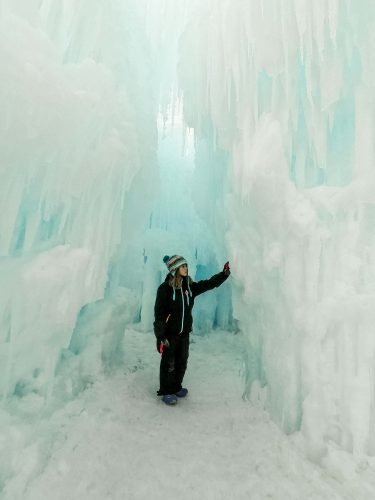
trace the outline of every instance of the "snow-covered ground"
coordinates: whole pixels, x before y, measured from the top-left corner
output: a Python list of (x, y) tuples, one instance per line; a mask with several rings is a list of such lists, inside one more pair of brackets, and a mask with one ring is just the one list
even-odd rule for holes
[[(356, 461), (346, 454), (332, 448), (322, 467), (310, 462), (304, 457), (303, 443), (299, 435), (285, 436), (258, 405), (242, 399), (242, 337), (238, 334), (216, 331), (205, 337), (193, 336), (188, 370), (185, 381), (190, 393), (174, 407), (167, 407), (157, 397), (159, 356), (154, 347), (153, 334), (127, 329), (125, 333), (125, 370), (111, 377), (102, 377), (79, 397), (48, 417), (25, 420), (20, 413), (11, 419), (2, 414), (2, 445), (10, 436), (18, 446), (9, 457), (1, 457), (3, 489), (1, 496), (4, 500), (113, 500), (226, 499), (277, 500), (338, 499), (369, 500), (375, 497), (375, 466), (370, 460)], [(7, 478), (5, 465), (9, 462), (18, 474)]]

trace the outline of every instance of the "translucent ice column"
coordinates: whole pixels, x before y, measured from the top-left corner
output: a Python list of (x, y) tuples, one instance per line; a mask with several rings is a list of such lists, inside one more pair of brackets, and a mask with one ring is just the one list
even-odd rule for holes
[[(142, 225), (155, 184), (156, 139), (156, 106), (152, 90), (150, 57), (144, 27), (135, 2), (115, 0), (104, 3), (96, 0), (79, 2), (64, 0), (58, 2), (46, 0), (25, 2), (2, 0), (0, 16), (0, 213), (0, 262), (1, 274), (0, 297), (0, 398), (27, 392), (27, 387), (44, 394), (48, 392), (61, 348), (68, 346), (78, 312), (83, 305), (103, 297), (109, 264), (118, 247), (126, 242), (128, 225)], [(129, 195), (135, 185), (145, 199), (137, 211), (130, 212)]]
[[(325, 455), (328, 440), (355, 453), (375, 453), (374, 404), (375, 362), (375, 338), (373, 334), (375, 289), (375, 178), (373, 173), (374, 157), (374, 93), (375, 5), (370, 1), (361, 2), (270, 0), (239, 1), (214, 0), (203, 3), (198, 15), (193, 16), (181, 40), (179, 70), (186, 122), (194, 128), (197, 138), (209, 145), (212, 154), (228, 155), (225, 196), (222, 227), (229, 227), (226, 240), (231, 256), (235, 289), (234, 311), (248, 340), (246, 395), (256, 397), (259, 386), (265, 387), (267, 406), (273, 416), (288, 433), (301, 428), (307, 438), (309, 453), (316, 460)], [(220, 184), (223, 174), (216, 161), (200, 167), (212, 169), (214, 180)]]

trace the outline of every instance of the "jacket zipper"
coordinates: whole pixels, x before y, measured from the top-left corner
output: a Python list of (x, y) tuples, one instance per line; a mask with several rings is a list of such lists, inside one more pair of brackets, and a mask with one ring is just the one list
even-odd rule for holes
[(183, 330), (184, 318), (184, 297), (182, 289), (182, 287), (181, 287), (182, 303), (182, 320), (181, 331), (179, 333), (181, 334)]

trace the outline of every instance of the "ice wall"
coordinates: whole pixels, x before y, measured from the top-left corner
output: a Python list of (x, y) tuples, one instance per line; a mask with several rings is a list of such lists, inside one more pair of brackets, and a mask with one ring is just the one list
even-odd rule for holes
[[(374, 404), (374, 383), (375, 339), (373, 334), (375, 289), (374, 188), (374, 90), (375, 8), (371, 1), (301, 0), (211, 1), (204, 2), (181, 38), (179, 72), (187, 125), (194, 127), (196, 136), (211, 154), (209, 166), (217, 183), (223, 182), (220, 161), (228, 157), (223, 218), (215, 223), (227, 228), (226, 239), (232, 262), (235, 287), (234, 312), (248, 341), (246, 396), (265, 397), (270, 413), (288, 433), (301, 428), (306, 437), (311, 458), (318, 460), (326, 456), (328, 442), (356, 453), (375, 454)], [(208, 219), (213, 214), (206, 209)]]
[[(156, 124), (157, 106), (152, 87), (152, 67), (143, 20), (140, 16), (141, 4), (121, 0), (80, 2), (65, 0), (58, 2), (46, 0), (25, 2), (3, 0), (1, 4), (0, 21), (0, 179), (0, 259), (1, 277), (0, 300), (0, 396), (4, 398), (33, 391), (44, 396), (50, 391), (61, 349), (68, 348), (78, 313), (83, 305), (102, 298), (106, 287), (108, 270), (114, 256), (132, 234), (129, 227), (142, 227), (157, 183), (156, 156), (157, 139)], [(127, 194), (135, 189), (143, 193), (144, 201), (134, 211), (134, 198)]]
[[(118, 0), (102, 1), (4, 0), (0, 3), (0, 101), (2, 112), (0, 119), (0, 271), (2, 278), (0, 290), (0, 397), (6, 404), (12, 397), (25, 398), (29, 395), (37, 395), (42, 406), (55, 395), (65, 397), (74, 394), (94, 379), (98, 371), (119, 365), (125, 323), (140, 320), (139, 329), (148, 332), (152, 329), (155, 291), (167, 272), (161, 257), (167, 253), (180, 252), (188, 258), (193, 277), (198, 265), (201, 278), (216, 272), (225, 260), (223, 246), (216, 245), (215, 236), (196, 214), (191, 198), (194, 142), (190, 140), (190, 157), (186, 156), (187, 144), (179, 104), (176, 74), (179, 37), (196, 2), (181, 0)], [(197, 308), (197, 327), (207, 332), (214, 324), (229, 326), (230, 301), (217, 316), (217, 293)], [(197, 187), (196, 200), (203, 192)]]

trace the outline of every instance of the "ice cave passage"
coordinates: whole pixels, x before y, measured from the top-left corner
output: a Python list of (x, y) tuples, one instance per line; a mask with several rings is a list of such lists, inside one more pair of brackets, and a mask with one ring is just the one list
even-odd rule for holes
[(364, 464), (375, 454), (375, 305), (375, 182), (374, 169), (375, 3), (370, 1), (302, 0), (112, 0), (108, 1), (4, 0), (0, 1), (0, 389), (5, 455), (14, 460), (0, 460), (0, 492), (16, 474), (18, 453), (35, 431), (22, 431), (22, 426), (63, 410), (103, 375), (112, 376), (130, 368), (123, 336), (128, 327), (143, 344), (154, 350), (153, 323), (155, 294), (166, 273), (163, 255), (184, 255), (193, 280), (209, 278), (229, 259), (232, 273), (228, 283), (200, 299), (194, 307), (194, 334), (198, 343), (227, 331), (233, 352), (241, 351), (239, 400), (260, 405), (285, 435), (299, 433), (308, 459), (320, 465), (334, 449)]

